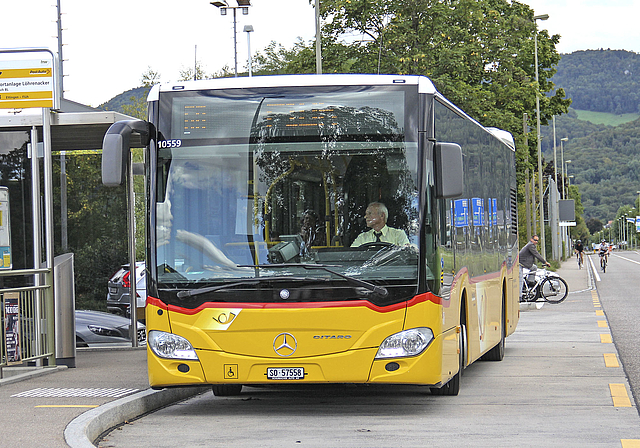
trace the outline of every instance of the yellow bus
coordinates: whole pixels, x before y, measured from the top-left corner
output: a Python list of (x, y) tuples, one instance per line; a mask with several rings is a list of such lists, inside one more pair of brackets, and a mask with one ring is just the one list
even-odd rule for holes
[(124, 182), (129, 147), (139, 135), (146, 148), (145, 165), (148, 210), (146, 327), (148, 332), (148, 371), (151, 388), (211, 385), (215, 395), (239, 395), (244, 385), (299, 383), (376, 383), (425, 385), (436, 395), (457, 395), (464, 368), (478, 359), (501, 361), (506, 337), (515, 330), (519, 316), (518, 292), (515, 153), (512, 136), (501, 130), (484, 128), (441, 95), (427, 77), (383, 75), (287, 75), (184, 82), (156, 86), (149, 92), (149, 121), (116, 122), (106, 134), (103, 151), (103, 183), (111, 186)]

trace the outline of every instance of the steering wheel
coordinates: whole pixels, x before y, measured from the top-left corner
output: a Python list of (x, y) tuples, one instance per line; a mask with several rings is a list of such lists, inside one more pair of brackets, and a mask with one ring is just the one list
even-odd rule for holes
[(386, 242), (370, 242), (360, 245), (360, 247), (365, 248), (377, 248), (382, 249), (395, 246), (394, 245), (394, 244)]

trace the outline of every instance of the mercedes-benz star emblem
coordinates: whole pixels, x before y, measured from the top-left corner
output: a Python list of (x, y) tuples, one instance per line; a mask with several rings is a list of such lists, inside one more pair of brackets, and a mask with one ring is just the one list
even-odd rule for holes
[(288, 333), (279, 333), (275, 338), (273, 344), (273, 349), (279, 356), (283, 357), (287, 357), (292, 355), (296, 351), (297, 347), (297, 340), (292, 334)]

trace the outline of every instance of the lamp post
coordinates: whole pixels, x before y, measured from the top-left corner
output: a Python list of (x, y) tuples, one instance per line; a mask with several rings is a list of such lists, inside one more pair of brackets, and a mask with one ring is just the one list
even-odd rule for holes
[(564, 191), (564, 182), (565, 178), (564, 163), (564, 157), (563, 142), (569, 141), (567, 137), (563, 138), (562, 137), (560, 141), (561, 145), (561, 167), (562, 173), (563, 193), (563, 199), (566, 199)]
[(539, 197), (540, 209), (540, 233), (539, 237), (541, 242), (541, 255), (546, 258), (545, 228), (544, 225), (544, 208), (542, 180), (542, 165), (541, 146), (540, 113), (540, 91), (538, 65), (537, 36), (537, 20), (547, 20), (550, 16), (547, 14), (533, 16), (535, 26), (534, 41), (535, 77), (536, 81), (536, 102), (537, 124), (537, 144), (538, 178)]
[(233, 11), (233, 29), (234, 37), (233, 35), (234, 45), (234, 76), (237, 77), (238, 76), (238, 72), (237, 68), (238, 64), (237, 55), (237, 19), (236, 10), (241, 9), (243, 15), (248, 15), (249, 8), (250, 4), (250, 0), (236, 0), (238, 5), (239, 6), (229, 6), (226, 0), (216, 0), (209, 3), (220, 9), (221, 15), (226, 15), (229, 8)]
[(316, 44), (315, 48), (316, 58), (316, 74), (322, 74), (322, 67), (321, 44), (321, 33), (320, 10), (320, 0), (315, 0), (315, 18)]
[(252, 77), (252, 59), (251, 52), (250, 37), (250, 33), (254, 31), (254, 29), (252, 25), (244, 25), (244, 30), (247, 34), (248, 59), (248, 69), (249, 77)]
[[(565, 175), (567, 178), (569, 177), (568, 172), (568, 163), (569, 165), (572, 161), (570, 159), (565, 161), (565, 167), (564, 171)], [(564, 192), (564, 184), (563, 187), (563, 198), (566, 199), (567, 199), (568, 189), (568, 183), (566, 192)], [(572, 175), (571, 177), (573, 177)], [(568, 180), (567, 182), (569, 182)]]

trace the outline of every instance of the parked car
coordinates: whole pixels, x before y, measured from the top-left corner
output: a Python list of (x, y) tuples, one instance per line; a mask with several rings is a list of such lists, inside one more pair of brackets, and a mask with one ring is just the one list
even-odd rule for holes
[[(130, 316), (130, 264), (125, 264), (112, 276), (108, 282), (107, 307), (107, 311), (127, 317)], [(144, 309), (146, 301), (146, 287), (145, 262), (136, 262), (136, 272), (137, 318), (144, 319)]]
[[(131, 341), (129, 335), (130, 323), (130, 319), (110, 313), (90, 310), (75, 310), (76, 340), (76, 347), (92, 347), (106, 345), (131, 345)], [(137, 334), (138, 344), (142, 345), (146, 343), (146, 328), (143, 323), (137, 322)]]

